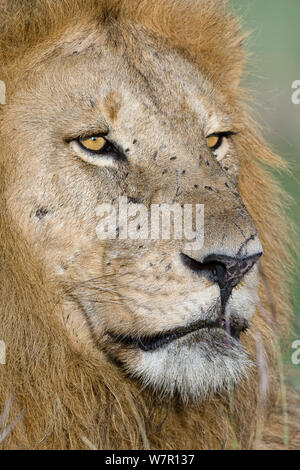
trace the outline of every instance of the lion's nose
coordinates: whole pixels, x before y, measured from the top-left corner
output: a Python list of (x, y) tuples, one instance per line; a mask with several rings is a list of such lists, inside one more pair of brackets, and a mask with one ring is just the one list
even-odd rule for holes
[(213, 281), (218, 283), (221, 291), (222, 304), (225, 305), (231, 293), (233, 288), (237, 286), (242, 279), (257, 262), (262, 255), (262, 252), (255, 253), (257, 254), (242, 258), (236, 258), (213, 254), (207, 256), (202, 263), (184, 254), (180, 254), (184, 264), (194, 271), (207, 276)]
[(219, 285), (221, 289), (225, 288), (230, 289), (234, 288), (242, 279), (247, 273), (257, 262), (262, 255), (261, 252), (248, 257), (240, 258), (236, 258), (228, 257), (221, 255), (211, 255), (207, 256), (204, 260), (203, 265), (211, 265), (215, 280)]

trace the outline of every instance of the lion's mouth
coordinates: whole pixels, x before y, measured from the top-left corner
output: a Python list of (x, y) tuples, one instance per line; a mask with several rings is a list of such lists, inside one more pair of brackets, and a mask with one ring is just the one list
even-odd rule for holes
[(118, 342), (128, 346), (132, 346), (146, 352), (154, 351), (174, 341), (194, 332), (205, 329), (211, 330), (212, 329), (219, 329), (227, 332), (230, 336), (236, 340), (239, 340), (242, 332), (246, 331), (250, 327), (246, 319), (235, 319), (228, 322), (224, 319), (220, 319), (218, 320), (209, 322), (201, 320), (187, 327), (177, 328), (167, 332), (161, 333), (151, 336), (147, 336), (136, 338), (129, 336), (125, 336), (121, 337), (110, 333), (110, 337), (116, 342)]

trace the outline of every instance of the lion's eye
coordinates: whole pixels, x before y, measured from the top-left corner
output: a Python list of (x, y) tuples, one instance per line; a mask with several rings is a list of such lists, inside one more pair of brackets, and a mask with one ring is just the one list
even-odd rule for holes
[(88, 150), (95, 153), (101, 153), (108, 150), (111, 144), (102, 136), (91, 136), (93, 137), (85, 138), (79, 138), (79, 142), (82, 147), (86, 150)]
[(231, 131), (225, 131), (223, 132), (219, 132), (211, 134), (206, 137), (206, 142), (208, 147), (212, 152), (218, 162), (225, 158), (230, 150), (230, 138), (238, 133)]
[(206, 138), (206, 140), (208, 147), (212, 150), (216, 150), (222, 145), (224, 137), (224, 134), (212, 134)]
[(66, 141), (68, 143), (73, 154), (80, 158), (87, 163), (100, 167), (115, 167), (122, 161), (126, 161), (126, 158), (121, 148), (106, 138), (106, 134), (99, 134), (97, 135), (92, 135), (88, 137), (79, 137)]

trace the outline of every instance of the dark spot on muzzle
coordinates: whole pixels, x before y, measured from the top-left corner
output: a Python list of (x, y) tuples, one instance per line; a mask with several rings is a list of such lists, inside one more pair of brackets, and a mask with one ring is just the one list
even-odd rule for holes
[(42, 220), (48, 213), (49, 212), (48, 209), (43, 208), (39, 208), (36, 212), (35, 216), (40, 220)]

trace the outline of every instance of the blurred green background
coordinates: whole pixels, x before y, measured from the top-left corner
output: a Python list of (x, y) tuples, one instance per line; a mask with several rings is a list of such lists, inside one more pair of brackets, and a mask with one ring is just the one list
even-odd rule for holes
[[(251, 55), (244, 82), (245, 86), (250, 89), (255, 100), (254, 111), (254, 116), (262, 126), (264, 136), (275, 151), (290, 162), (291, 175), (277, 175), (292, 198), (292, 202), (288, 210), (295, 223), (299, 238), (300, 232), (299, 203), (300, 199), (300, 105), (293, 104), (291, 98), (293, 92), (292, 83), (300, 78), (300, 0), (231, 0), (232, 8), (243, 20), (244, 30), (251, 32), (246, 44), (247, 49)], [(295, 274), (294, 289), (295, 329), (292, 339), (300, 339), (300, 257), (298, 252), (297, 266), (299, 271)], [(293, 367), (292, 380), (300, 391), (300, 365)], [(287, 354), (286, 361), (290, 361), (292, 350)]]

